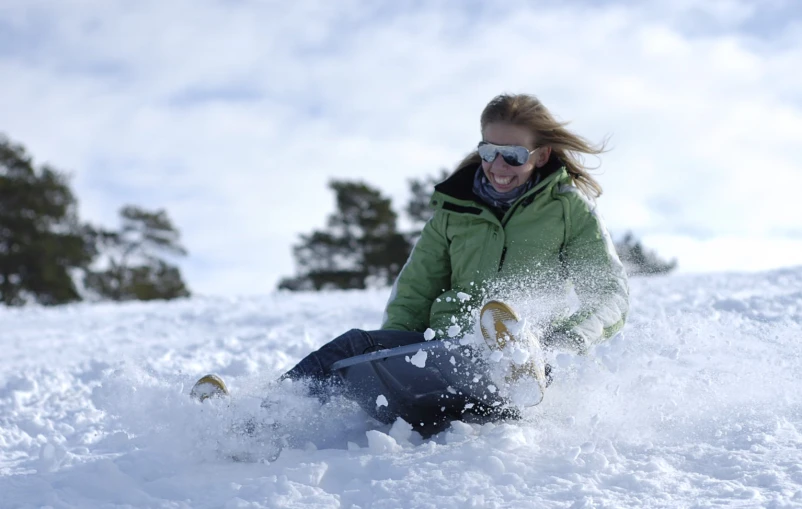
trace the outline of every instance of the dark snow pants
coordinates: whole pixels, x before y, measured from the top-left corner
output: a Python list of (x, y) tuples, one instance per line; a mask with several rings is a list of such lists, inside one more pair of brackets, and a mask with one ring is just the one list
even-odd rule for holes
[(294, 367), (281, 377), (296, 380), (303, 380), (309, 383), (311, 392), (319, 397), (325, 398), (331, 389), (337, 385), (338, 380), (332, 376), (331, 367), (337, 361), (378, 350), (398, 347), (425, 341), (423, 333), (404, 331), (386, 330), (366, 331), (359, 329), (352, 329), (324, 345), (304, 358)]

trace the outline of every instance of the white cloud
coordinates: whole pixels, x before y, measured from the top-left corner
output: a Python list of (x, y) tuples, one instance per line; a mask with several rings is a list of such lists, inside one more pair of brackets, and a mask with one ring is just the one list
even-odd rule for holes
[[(503, 91), (532, 92), (583, 135), (597, 142), (611, 133), (613, 151), (603, 156), (600, 180), (606, 191), (599, 204), (614, 233), (633, 228), (652, 239), (673, 239), (662, 248), (699, 270), (721, 268), (716, 259), (697, 256), (700, 239), (724, 238), (743, 249), (763, 239), (802, 237), (802, 221), (795, 198), (802, 184), (802, 76), (794, 71), (802, 60), (802, 35), (790, 14), (785, 23), (763, 33), (748, 23), (767, 9), (745, 1), (694, 2), (533, 4), (515, 1), (500, 7), (449, 2), (390, 8), (366, 1), (242, 2), (73, 2), (68, 5), (17, 0), (0, 7), (0, 27), (14, 39), (0, 38), (0, 76), (0, 129), (27, 146), (35, 158), (72, 171), (85, 218), (113, 225), (116, 209), (125, 202), (166, 207), (183, 232), (192, 257), (183, 264), (193, 288), (204, 293), (259, 293), (273, 290), (277, 277), (292, 273), (290, 245), (297, 234), (322, 226), (334, 203), (326, 182), (331, 178), (363, 178), (395, 196), (398, 206), (406, 196), (406, 179), (453, 166), (478, 140), (478, 116), (488, 99)], [(793, 256), (761, 261), (744, 257), (735, 268), (794, 261)], [(770, 8), (793, 14), (793, 5), (775, 1)]]

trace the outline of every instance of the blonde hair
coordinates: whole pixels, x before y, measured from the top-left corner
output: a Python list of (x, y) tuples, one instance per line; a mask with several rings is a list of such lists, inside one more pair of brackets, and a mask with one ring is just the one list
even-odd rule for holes
[[(602, 194), (602, 187), (588, 172), (583, 159), (583, 154), (597, 155), (606, 151), (604, 142), (599, 146), (594, 146), (586, 139), (566, 129), (567, 122), (559, 122), (535, 96), (523, 94), (502, 94), (492, 99), (483, 110), (480, 119), (482, 132), (488, 124), (499, 122), (528, 128), (534, 134), (539, 146), (550, 146), (553, 152), (564, 164), (575, 185), (589, 198), (594, 199)], [(469, 166), (476, 168), (482, 161), (477, 152), (473, 151), (458, 166), (457, 171)]]

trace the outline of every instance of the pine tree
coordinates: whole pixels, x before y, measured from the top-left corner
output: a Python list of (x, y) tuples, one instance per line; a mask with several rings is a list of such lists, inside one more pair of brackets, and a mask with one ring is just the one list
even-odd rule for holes
[(674, 270), (677, 266), (677, 260), (667, 261), (663, 260), (654, 252), (645, 248), (640, 241), (635, 238), (632, 232), (627, 232), (621, 240), (615, 243), (616, 250), (627, 271), (628, 275), (633, 276), (643, 276), (665, 274)]
[(94, 292), (100, 297), (116, 301), (137, 300), (171, 299), (190, 296), (190, 293), (182, 279), (179, 269), (169, 264), (157, 255), (185, 256), (188, 252), (180, 243), (180, 234), (163, 209), (154, 212), (130, 205), (120, 209), (121, 228), (118, 232), (99, 229), (92, 232), (93, 237), (107, 265), (103, 270), (87, 272), (84, 283), (86, 288)]
[(31, 300), (46, 305), (67, 303), (81, 298), (72, 278), (73, 271), (87, 267), (95, 254), (94, 248), (89, 240), (87, 227), (79, 223), (76, 200), (69, 186), (69, 180), (66, 175), (48, 166), (35, 168), (31, 159), (21, 145), (11, 143), (5, 136), (0, 136), (0, 302), (9, 305), (22, 305)]
[(434, 176), (429, 175), (420, 179), (413, 178), (408, 180), (411, 197), (405, 209), (406, 213), (413, 225), (413, 230), (411, 233), (411, 238), (417, 238), (422, 230), (424, 225), (434, 215), (434, 209), (430, 206), (430, 202), (434, 189), (435, 185), (445, 180), (448, 176), (448, 171), (445, 169), (441, 169), (438, 175)]
[(293, 250), (300, 274), (295, 277), (282, 279), (278, 288), (292, 290), (319, 290), (329, 288), (349, 289), (392, 284), (409, 254), (410, 246), (405, 236), (397, 231), (397, 215), (392, 209), (390, 199), (383, 196), (378, 190), (360, 182), (334, 181), (329, 184), (336, 195), (337, 211), (328, 217), (328, 229), (301, 236), (301, 241)]

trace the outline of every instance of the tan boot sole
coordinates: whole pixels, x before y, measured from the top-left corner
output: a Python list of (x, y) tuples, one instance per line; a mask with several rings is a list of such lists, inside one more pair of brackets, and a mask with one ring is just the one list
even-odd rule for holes
[[(510, 330), (508, 324), (519, 324), (521, 320), (518, 314), (508, 305), (501, 301), (491, 300), (484, 305), (479, 316), (481, 333), (488, 346), (493, 350), (504, 350), (509, 345), (522, 340), (521, 335), (526, 333), (518, 330), (514, 335)], [(540, 398), (531, 404), (538, 404), (542, 399), (545, 389), (545, 361), (539, 356), (543, 354), (539, 345), (533, 345), (540, 354), (537, 359), (533, 359), (525, 364), (512, 366), (512, 370), (507, 378), (507, 382), (514, 382), (524, 377), (536, 379), (540, 390)], [(530, 345), (520, 345), (529, 349)], [(486, 313), (490, 314), (486, 317)]]
[[(514, 341), (515, 337), (509, 330), (506, 323), (511, 322), (517, 323), (520, 322), (520, 318), (516, 312), (509, 306), (503, 302), (495, 300), (491, 300), (484, 305), (479, 316), (481, 333), (488, 346), (492, 349), (504, 349), (507, 345), (507, 341)], [(489, 312), (492, 319), (492, 324), (486, 322), (490, 320), (484, 316)]]
[(207, 374), (198, 380), (194, 385), (190, 393), (191, 397), (201, 402), (213, 397), (219, 397), (228, 396), (229, 392), (224, 382), (219, 376), (212, 374)]

